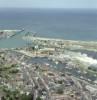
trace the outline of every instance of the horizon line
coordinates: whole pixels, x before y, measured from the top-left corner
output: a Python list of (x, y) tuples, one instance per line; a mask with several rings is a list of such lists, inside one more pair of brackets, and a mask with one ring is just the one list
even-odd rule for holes
[(2, 9), (97, 9), (97, 8), (75, 8), (77, 7), (73, 8), (75, 7), (71, 8), (52, 8), (54, 7), (50, 8), (46, 8), (36, 7), (0, 7)]

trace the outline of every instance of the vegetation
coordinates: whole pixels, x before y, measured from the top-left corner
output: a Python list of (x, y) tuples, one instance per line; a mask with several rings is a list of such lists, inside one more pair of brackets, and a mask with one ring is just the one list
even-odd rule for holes
[(12, 69), (8, 72), (13, 74), (15, 73), (18, 73), (20, 71), (17, 69)]
[(12, 91), (4, 87), (3, 89), (3, 93), (4, 91), (6, 95), (4, 96), (2, 96), (1, 100), (33, 100), (33, 96), (31, 94), (27, 95), (26, 93), (22, 94), (19, 94), (21, 93), (17, 90)]
[(62, 88), (58, 88), (57, 91), (58, 94), (63, 94), (64, 92)]
[(43, 100), (39, 97), (37, 97), (36, 100)]

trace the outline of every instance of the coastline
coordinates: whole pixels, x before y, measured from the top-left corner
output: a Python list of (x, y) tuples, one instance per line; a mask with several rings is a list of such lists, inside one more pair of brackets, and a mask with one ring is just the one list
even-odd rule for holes
[(35, 39), (40, 40), (46, 41), (44, 40), (51, 41), (59, 41), (70, 42), (72, 42), (70, 41), (75, 42), (88, 43), (89, 42), (93, 43), (97, 43), (97, 41), (93, 41), (89, 40), (91, 41), (78, 40), (73, 40), (65, 39), (57, 38), (53, 38), (41, 37), (35, 36), (37, 37), (31, 36), (24, 36), (23, 39), (26, 40), (37, 40)]

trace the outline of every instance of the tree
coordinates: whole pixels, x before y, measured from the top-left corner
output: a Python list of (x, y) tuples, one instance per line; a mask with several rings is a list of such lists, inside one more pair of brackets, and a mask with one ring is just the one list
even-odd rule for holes
[(39, 96), (35, 99), (38, 100), (42, 100)]
[(63, 92), (64, 92), (62, 88), (58, 88), (57, 93), (59, 94), (63, 94)]

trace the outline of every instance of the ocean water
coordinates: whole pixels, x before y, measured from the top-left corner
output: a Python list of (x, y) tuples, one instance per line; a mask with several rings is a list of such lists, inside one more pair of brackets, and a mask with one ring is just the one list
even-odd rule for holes
[[(97, 39), (97, 10), (95, 9), (18, 9), (20, 8), (14, 9), (10, 9), (12, 8), (7, 9), (2, 8), (1, 10), (0, 8), (0, 29), (20, 29), (24, 28), (26, 31), (35, 32), (37, 33), (37, 36), (49, 37), (54, 38), (60, 38), (64, 39), (77, 40), (96, 41)], [(0, 45), (0, 46), (3, 45), (1, 42)], [(2, 42), (4, 43), (4, 41)]]

